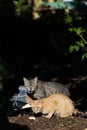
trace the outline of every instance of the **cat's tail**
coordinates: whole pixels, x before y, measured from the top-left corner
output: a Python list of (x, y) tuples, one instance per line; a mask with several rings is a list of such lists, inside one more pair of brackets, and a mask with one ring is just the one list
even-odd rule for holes
[(75, 109), (75, 110), (73, 114), (78, 117), (81, 116), (79, 117), (87, 118), (87, 112), (83, 112), (78, 110), (79, 109)]
[(74, 109), (73, 115), (74, 114), (76, 116), (80, 116), (84, 117), (84, 116), (83, 112), (79, 111), (78, 109)]
[(73, 114), (76, 115), (80, 112), (78, 109), (74, 109), (74, 110)]

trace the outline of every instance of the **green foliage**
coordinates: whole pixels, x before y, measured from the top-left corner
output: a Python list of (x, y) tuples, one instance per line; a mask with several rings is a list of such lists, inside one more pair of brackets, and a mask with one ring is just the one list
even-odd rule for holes
[(26, 3), (25, 5), (25, 0), (20, 0), (16, 1), (14, 0), (14, 4), (16, 8), (16, 14), (19, 15), (23, 15), (21, 14), (28, 10), (29, 7)]
[(82, 55), (82, 59), (83, 61), (86, 57), (87, 58), (87, 52)]
[[(86, 48), (87, 42), (87, 41), (83, 36), (86, 31), (87, 30), (81, 27), (75, 27), (73, 24), (74, 20), (77, 20), (78, 19), (78, 15), (77, 18), (73, 20), (73, 16), (72, 16), (69, 14), (69, 10), (68, 13), (65, 9), (66, 18), (65, 19), (65, 23), (67, 23), (70, 27), (67, 29), (72, 33), (73, 32), (74, 33), (78, 36), (80, 40), (79, 41), (75, 41), (75, 43), (74, 44), (69, 46), (69, 53), (71, 53), (75, 51), (77, 52), (81, 50), (82, 48)], [(84, 53), (82, 56), (82, 60), (85, 58), (87, 58), (87, 53)]]
[[(83, 35), (83, 34), (86, 30), (81, 27), (75, 28), (77, 27), (72, 26), (74, 27), (69, 28), (70, 33), (71, 32), (75, 32), (78, 36)], [(69, 20), (69, 24), (71, 22), (73, 22)]]
[[(71, 24), (73, 20), (73, 18), (71, 16), (67, 15), (67, 17), (65, 19), (65, 23), (67, 24)], [(72, 31), (72, 28), (69, 28), (70, 31)], [(66, 11), (66, 10), (65, 9), (65, 11)]]
[(78, 45), (71, 45), (69, 48), (69, 52), (72, 53), (74, 51), (79, 51), (79, 49), (80, 49)]
[[(41, 1), (43, 2), (37, 4), (37, 6), (35, 5), (34, 7), (34, 4), (32, 4), (29, 6), (27, 2), (25, 1), (27, 0), (14, 0), (14, 2), (16, 9), (16, 13), (17, 15), (21, 15), (25, 12), (31, 10), (29, 9), (35, 10), (33, 9), (38, 9), (40, 7), (48, 7), (46, 8), (50, 7), (57, 10), (65, 10), (65, 23), (69, 25), (69, 28), (68, 28), (71, 33), (75, 33), (75, 34), (79, 39), (80, 40), (76, 40), (72, 45), (70, 45), (69, 49), (69, 53), (71, 53), (75, 51), (77, 52), (81, 50), (82, 48), (86, 48), (87, 42), (87, 41), (84, 37), (84, 34), (86, 31), (87, 30), (82, 27), (80, 26), (75, 27), (77, 26), (73, 25), (74, 21), (77, 20), (79, 21), (78, 17), (79, 16), (75, 14), (74, 18), (73, 15), (70, 15), (70, 11), (74, 9), (75, 9), (76, 5), (74, 4), (71, 3), (73, 2), (66, 2), (59, 0), (58, 0), (55, 2), (45, 2)], [(82, 54), (82, 59), (83, 59), (87, 57), (87, 54), (84, 52), (83, 56)], [(80, 0), (75, 0), (75, 3), (78, 5), (80, 2)], [(35, 17), (40, 17), (38, 16), (39, 14), (37, 13), (36, 12)], [(30, 12), (33, 13), (33, 11)], [(33, 7), (30, 7), (31, 6)]]
[(70, 46), (69, 49), (70, 54), (71, 53), (75, 51), (79, 51), (80, 49), (85, 47), (83, 40), (75, 42), (75, 44)]
[[(77, 36), (78, 35), (79, 36), (81, 40), (75, 42), (73, 46), (72, 44), (69, 48), (69, 52), (71, 53), (75, 51), (80, 51), (81, 48), (85, 48), (85, 44), (87, 44), (87, 40), (86, 42), (84, 38), (83, 39), (83, 34), (86, 30), (81, 27), (79, 27), (77, 28), (72, 26), (72, 28), (69, 28), (70, 33), (71, 32), (75, 32)], [(84, 58), (86, 58), (85, 55)]]

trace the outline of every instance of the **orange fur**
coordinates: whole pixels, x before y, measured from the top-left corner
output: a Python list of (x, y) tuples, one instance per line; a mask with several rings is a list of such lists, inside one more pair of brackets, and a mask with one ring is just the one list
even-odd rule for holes
[(40, 99), (38, 100), (34, 100), (27, 96), (26, 101), (27, 99), (27, 103), (31, 104), (32, 111), (35, 113), (39, 113), (40, 112), (44, 114), (46, 114), (46, 118), (51, 118), (53, 114), (57, 115), (61, 117), (67, 117), (74, 114), (75, 113), (77, 113), (77, 109), (75, 109), (73, 102), (69, 97), (63, 94), (54, 94), (50, 96), (49, 97)]

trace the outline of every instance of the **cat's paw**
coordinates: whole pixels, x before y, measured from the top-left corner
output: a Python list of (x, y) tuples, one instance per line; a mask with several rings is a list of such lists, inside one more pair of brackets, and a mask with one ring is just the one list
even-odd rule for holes
[(50, 119), (51, 117), (52, 116), (48, 115), (44, 117)]
[(47, 115), (46, 117), (46, 115), (42, 115), (42, 117), (50, 119), (48, 118), (51, 118)]

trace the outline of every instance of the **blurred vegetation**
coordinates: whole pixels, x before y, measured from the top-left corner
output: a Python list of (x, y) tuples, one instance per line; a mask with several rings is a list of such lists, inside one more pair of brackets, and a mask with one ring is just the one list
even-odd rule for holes
[(17, 0), (19, 1), (13, 0), (14, 4), (16, 8), (15, 13), (16, 11), (16, 15), (21, 15), (26, 11), (30, 8), (29, 7), (25, 0)]
[[(53, 2), (49, 0), (50, 1), (38, 1), (36, 4), (33, 0), (32, 2), (29, 0), (25, 1), (27, 0), (15, 0), (12, 2), (14, 2), (16, 14), (17, 16), (22, 15), (25, 13), (23, 12), (28, 12), (28, 14), (31, 9), (32, 9), (32, 14), (34, 19), (40, 19), (43, 8), (46, 8), (50, 10), (50, 11), (52, 10), (63, 10), (65, 14), (63, 15), (65, 16), (61, 16), (64, 18), (65, 22), (69, 27), (70, 28), (68, 28), (70, 32), (74, 32), (80, 39), (79, 41), (74, 41), (73, 45), (70, 45), (69, 48), (69, 52), (71, 53), (75, 51), (77, 51), (77, 52), (84, 48), (86, 48), (83, 50), (87, 50), (86, 49), (87, 42), (85, 37), (84, 39), (84, 36), (86, 32), (86, 31), (85, 27), (80, 26), (80, 24), (78, 24), (79, 26), (72, 24), (76, 22), (81, 22), (83, 18), (84, 17), (79, 16), (79, 12), (78, 11), (81, 5), (81, 0), (75, 0), (74, 2), (70, 1), (72, 2), (66, 2), (58, 0)], [(83, 52), (82, 57), (82, 59), (87, 58), (87, 52)], [(71, 12), (75, 11), (73, 16)], [(53, 12), (57, 13), (55, 11)], [(60, 21), (62, 20), (61, 18)]]
[[(74, 32), (80, 39), (79, 41), (74, 41), (76, 42), (72, 44), (74, 45), (70, 45), (69, 50), (70, 54), (71, 53), (75, 51), (78, 51), (76, 52), (80, 51), (80, 49), (86, 48), (87, 45), (87, 41), (85, 37), (84, 39), (84, 33), (86, 33), (87, 29), (86, 29), (80, 26), (76, 27), (73, 25), (74, 20), (75, 21), (79, 21), (81, 19), (78, 14), (76, 17), (77, 18), (75, 18), (69, 14), (69, 10), (65, 9), (66, 19), (65, 17), (65, 22), (70, 25), (69, 30), (70, 32)], [(83, 60), (85, 58), (87, 58), (87, 52), (85, 52), (84, 54), (83, 52), (82, 59)]]
[[(87, 58), (87, 51), (86, 46), (87, 42), (86, 40), (87, 36), (86, 31), (87, 24), (86, 26), (87, 19), (86, 14), (87, 7), (80, 4), (80, 0), (75, 0), (75, 3), (71, 2), (65, 2), (58, 0), (54, 2), (47, 1), (43, 1), (36, 4), (34, 2), (36, 1), (30, 0), (1, 0), (0, 3), (0, 20), (1, 18), (0, 24), (1, 28), (0, 32), (1, 36), (0, 43), (2, 44), (1, 48), (2, 52), (1, 57), (4, 62), (4, 66), (6, 66), (8, 71), (9, 69), (13, 75), (16, 74), (21, 75), (21, 77), (26, 74), (30, 76), (35, 75), (41, 71), (44, 76), (46, 73), (45, 69), (49, 70), (48, 67), (49, 66), (61, 67), (61, 63), (64, 66), (67, 61), (67, 58), (71, 63), (75, 58), (77, 62), (82, 56), (82, 59)], [(38, 68), (38, 71), (35, 71), (35, 68)], [(3, 69), (1, 66), (1, 71), (3, 71)]]

